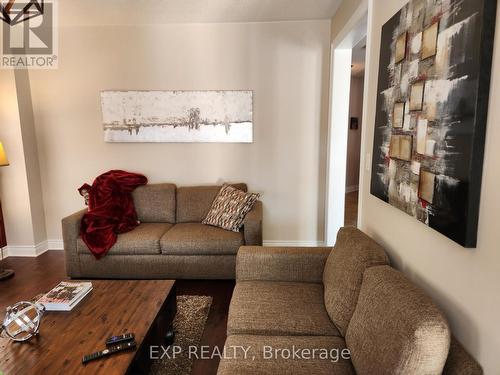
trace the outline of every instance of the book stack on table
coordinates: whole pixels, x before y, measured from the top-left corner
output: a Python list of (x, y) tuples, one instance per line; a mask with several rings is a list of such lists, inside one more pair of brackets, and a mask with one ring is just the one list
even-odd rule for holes
[(92, 282), (79, 282), (63, 281), (46, 294), (41, 297), (37, 302), (45, 306), (47, 311), (71, 311), (85, 296), (89, 294), (92, 289)]

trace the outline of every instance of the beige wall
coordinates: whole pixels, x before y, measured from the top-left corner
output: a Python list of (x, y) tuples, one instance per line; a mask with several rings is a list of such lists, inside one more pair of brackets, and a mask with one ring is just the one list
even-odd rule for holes
[(351, 129), (349, 124), (348, 137), (347, 154), (346, 177), (346, 188), (351, 189), (358, 187), (359, 183), (360, 159), (361, 136), (362, 128), (363, 96), (364, 81), (363, 77), (353, 76), (351, 79), (350, 95), (349, 114), (349, 122), (351, 117), (358, 117), (358, 129)]
[[(499, 321), (500, 301), (500, 259), (498, 215), (500, 211), (500, 196), (498, 188), (500, 184), (500, 169), (498, 165), (500, 158), (500, 128), (499, 124), (500, 108), (497, 104), (500, 100), (500, 8), (498, 10), (489, 113), (488, 119), (478, 236), (478, 245), (476, 249), (465, 249), (395, 208), (369, 194), (370, 172), (365, 170), (362, 181), (362, 215), (361, 228), (386, 247), (390, 254), (393, 264), (431, 294), (445, 312), (452, 326), (452, 330), (484, 367), (486, 374), (499, 374), (500, 360), (498, 353), (500, 346), (500, 325)], [(372, 153), (373, 129), (377, 91), (378, 59), (379, 55), (381, 28), (383, 24), (405, 4), (406, 0), (386, 0), (383, 6), (374, 7), (372, 27), (368, 33), (370, 40), (369, 60), (371, 64), (367, 68), (367, 113), (365, 130), (364, 149), (367, 153)]]
[[(314, 244), (323, 238), (324, 216), (324, 157), (328, 111), (328, 88), (330, 21), (305, 21), (301, 22), (228, 24), (201, 24), (136, 27), (74, 27), (61, 29), (59, 69), (54, 71), (31, 71), (30, 75), (39, 149), (48, 238), (61, 239), (60, 219), (82, 207), (82, 200), (75, 189), (109, 169), (118, 168), (144, 173), (153, 182), (171, 181), (179, 185), (208, 184), (225, 181), (246, 181), (251, 190), (261, 192), (265, 210), (264, 237), (266, 241), (295, 241)], [(169, 90), (254, 89), (254, 143), (249, 145), (231, 144), (112, 144), (103, 141), (99, 91), (108, 89)]]
[(35, 129), (29, 76), (27, 70), (15, 70), (16, 88), (22, 137), (28, 187), (28, 191), (30, 198), (30, 207), (33, 230), (34, 243), (37, 245), (47, 240), (43, 199), (36, 134)]
[(3, 142), (10, 166), (0, 168), (0, 191), (8, 243), (25, 246), (30, 245), (34, 245), (33, 233), (31, 229), (31, 219), (30, 204), (25, 167), (25, 159), (23, 151), (23, 147), (14, 74), (15, 73), (8, 71), (2, 71), (0, 74), (0, 91), (2, 94), (2, 99), (0, 102), (0, 140)]
[(5, 70), (0, 72), (0, 140), (4, 145), (11, 166), (0, 168), (0, 197), (2, 202), (9, 253), (12, 249), (16, 249), (17, 254), (35, 254), (36, 247), (46, 240), (44, 216), (37, 155), (31, 101), (29, 94), (29, 83), (27, 71), (14, 72)]

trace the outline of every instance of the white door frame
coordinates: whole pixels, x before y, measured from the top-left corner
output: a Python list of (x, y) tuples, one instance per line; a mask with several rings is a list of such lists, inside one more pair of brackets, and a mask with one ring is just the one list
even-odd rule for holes
[[(366, 36), (368, 26), (369, 0), (363, 0), (350, 19), (332, 42), (331, 48), (330, 97), (330, 107), (328, 145), (326, 215), (325, 242), (327, 246), (334, 246), (337, 232), (344, 224), (345, 199), (346, 187), (346, 174), (349, 104), (352, 55), (352, 48), (358, 44), (360, 40)], [(362, 140), (364, 129), (362, 129)]]

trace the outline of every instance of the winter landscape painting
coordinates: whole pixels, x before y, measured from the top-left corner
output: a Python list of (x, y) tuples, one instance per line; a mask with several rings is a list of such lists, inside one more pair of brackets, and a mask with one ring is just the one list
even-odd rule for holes
[(253, 139), (253, 98), (252, 91), (102, 91), (101, 95), (102, 113), (105, 138), (105, 142), (220, 142), (251, 143)]
[(412, 0), (384, 25), (382, 29), (371, 181), (371, 193), (445, 235), (465, 247), (476, 247), (483, 157), (485, 140), (496, 7), (496, 0)]

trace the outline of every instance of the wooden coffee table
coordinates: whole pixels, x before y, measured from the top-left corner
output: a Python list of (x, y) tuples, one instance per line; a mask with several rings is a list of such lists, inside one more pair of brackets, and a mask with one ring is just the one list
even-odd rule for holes
[[(149, 359), (149, 345), (162, 345), (164, 336), (170, 327), (176, 312), (176, 304), (175, 281), (165, 280), (131, 280), (123, 281), (93, 280), (93, 291), (70, 312), (47, 312), (43, 317), (39, 336), (25, 343), (15, 343), (6, 338), (0, 338), (0, 375), (26, 374), (93, 374), (147, 374), (151, 363)], [(127, 332), (134, 332), (138, 348), (135, 352), (123, 352), (85, 365), (81, 363), (83, 356), (105, 348), (105, 338)], [(0, 318), (3, 321), (3, 308)]]

